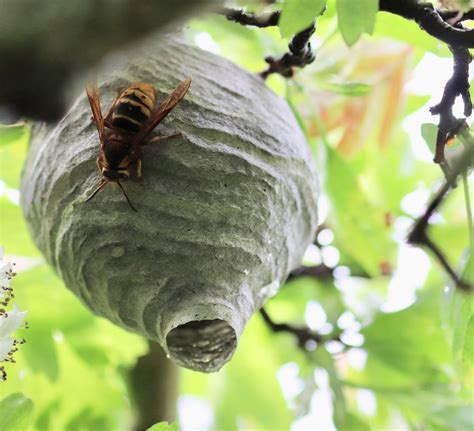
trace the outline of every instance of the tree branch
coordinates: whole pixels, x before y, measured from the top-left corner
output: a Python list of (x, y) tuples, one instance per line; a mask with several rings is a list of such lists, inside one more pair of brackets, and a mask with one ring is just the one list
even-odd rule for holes
[(319, 279), (329, 279), (333, 278), (333, 269), (323, 264), (312, 266), (302, 266), (297, 268), (290, 273), (287, 279), (288, 282), (297, 278), (306, 276), (313, 277)]
[(130, 395), (135, 408), (136, 416), (135, 431), (145, 431), (156, 422), (165, 421), (174, 421), (176, 418), (176, 408), (178, 377), (178, 372), (177, 367), (166, 355), (157, 342), (149, 341), (149, 349), (148, 353), (138, 359), (136, 364), (130, 373)]
[[(457, 50), (461, 54), (462, 48), (466, 52), (468, 47), (474, 47), (474, 30), (467, 29), (458, 24), (461, 20), (470, 19), (474, 16), (474, 10), (461, 14), (450, 11), (437, 11), (432, 4), (415, 0), (379, 0), (379, 10), (398, 15), (406, 19), (415, 21), (425, 31), (432, 36), (448, 44), (454, 55)], [(264, 60), (269, 64), (267, 69), (259, 74), (265, 80), (271, 73), (277, 73), (288, 78), (292, 77), (294, 73), (294, 67), (304, 67), (316, 60), (309, 41), (315, 30), (315, 23), (312, 26), (294, 36), (289, 45), (289, 51), (279, 58), (268, 57)], [(281, 10), (259, 15), (238, 9), (224, 8), (219, 13), (225, 15), (228, 20), (247, 26), (265, 27), (278, 25), (281, 14)], [(440, 143), (437, 147), (437, 154), (435, 159), (438, 163), (442, 163), (441, 149), (445, 145)], [(456, 18), (456, 24), (452, 25), (448, 22)], [(453, 122), (449, 121), (451, 127)], [(460, 94), (464, 96), (465, 92)]]
[(244, 10), (235, 9), (231, 8), (224, 8), (219, 11), (219, 13), (225, 16), (229, 20), (240, 24), (246, 26), (255, 26), (261, 28), (272, 26), (277, 26), (278, 24), (281, 13), (281, 11), (277, 11), (265, 14), (258, 15), (254, 13), (245, 12)]
[(270, 317), (263, 307), (260, 310), (261, 315), (265, 322), (272, 332), (278, 333), (279, 332), (285, 332), (291, 334), (296, 338), (299, 349), (307, 350), (307, 342), (312, 341), (319, 343), (329, 341), (340, 341), (340, 334), (336, 333), (326, 336), (312, 331), (307, 327), (302, 326), (300, 327), (295, 326), (285, 323), (275, 323)]
[[(453, 74), (445, 87), (442, 99), (438, 104), (430, 109), (431, 114), (440, 116), (436, 144), (434, 162), (440, 164), (447, 178), (451, 178), (451, 185), (455, 186), (456, 176), (452, 176), (444, 156), (444, 149), (447, 142), (459, 133), (462, 128), (467, 127), (465, 120), (454, 117), (453, 108), (456, 99), (460, 94), (464, 103), (464, 115), (468, 118), (472, 113), (472, 104), (469, 91), (469, 66), (472, 58), (467, 48), (474, 47), (474, 31), (463, 27), (460, 22), (474, 17), (474, 9), (462, 14), (455, 11), (438, 11), (429, 3), (423, 3), (416, 0), (380, 0), (379, 5), (380, 10), (396, 14), (408, 19), (416, 21), (420, 27), (429, 34), (446, 43), (453, 54), (454, 61)], [(448, 22), (455, 19), (455, 23)]]
[[(289, 43), (289, 51), (279, 58), (269, 56), (264, 59), (268, 64), (267, 69), (258, 74), (265, 80), (271, 73), (277, 73), (285, 77), (289, 78), (294, 75), (294, 67), (302, 68), (311, 63), (316, 59), (309, 40), (317, 28), (314, 22), (310, 27), (296, 34)], [(281, 15), (281, 11), (277, 11), (270, 13), (259, 15), (232, 8), (223, 8), (218, 13), (223, 15), (229, 20), (247, 26), (255, 26), (260, 28), (272, 26), (277, 26)]]
[(288, 45), (289, 51), (279, 58), (277, 59), (270, 56), (265, 58), (265, 60), (268, 64), (268, 68), (260, 73), (260, 76), (265, 80), (271, 73), (277, 73), (285, 77), (290, 78), (293, 76), (294, 72), (293, 68), (296, 67), (302, 68), (309, 64), (311, 64), (316, 58), (311, 46), (310, 39), (316, 29), (315, 22), (310, 27), (294, 36)]
[[(440, 12), (435, 9), (431, 3), (419, 2), (416, 0), (380, 0), (379, 5), (379, 10), (398, 15), (409, 20), (413, 20), (425, 31), (432, 36), (452, 46), (459, 47), (470, 48), (474, 48), (474, 30), (453, 26), (444, 20), (452, 17), (452, 12)], [(471, 11), (465, 16), (470, 17)]]
[(434, 162), (441, 164), (446, 166), (444, 154), (444, 149), (447, 142), (459, 133), (461, 129), (467, 126), (465, 119), (457, 119), (453, 114), (453, 107), (456, 99), (459, 95), (462, 97), (464, 105), (464, 115), (467, 117), (472, 114), (472, 103), (469, 91), (469, 65), (472, 60), (472, 57), (468, 49), (461, 47), (448, 46), (453, 54), (454, 64), (452, 77), (446, 83), (442, 99), (438, 104), (430, 108), (430, 112), (434, 115), (440, 115), (439, 121)]
[(450, 189), (456, 177), (474, 163), (474, 146), (466, 150), (460, 162), (454, 167), (452, 177), (447, 179), (445, 183), (432, 200), (422, 217), (420, 217), (413, 227), (407, 239), (409, 244), (424, 246), (432, 252), (454, 282), (461, 290), (469, 292), (474, 292), (474, 286), (460, 279), (455, 272), (438, 246), (432, 242), (427, 233), (429, 219), (444, 200)]
[[(423, 2), (416, 0), (379, 0), (379, 10), (397, 15), (408, 20), (413, 20), (425, 31), (432, 36), (450, 45), (457, 47), (474, 48), (474, 30), (465, 28), (450, 24), (449, 21), (455, 19), (455, 23), (467, 20), (474, 19), (474, 8), (460, 15), (457, 11), (440, 11), (434, 8), (431, 3)], [(218, 12), (224, 15), (230, 20), (245, 25), (261, 27), (277, 26), (282, 11), (276, 11), (266, 14), (258, 15), (241, 10), (229, 8), (225, 8)]]

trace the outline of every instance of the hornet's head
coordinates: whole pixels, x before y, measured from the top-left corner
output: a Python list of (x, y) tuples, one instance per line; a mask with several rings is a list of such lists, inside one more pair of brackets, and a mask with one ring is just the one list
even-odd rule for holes
[(121, 169), (115, 170), (117, 169), (111, 169), (103, 168), (102, 171), (102, 176), (109, 182), (113, 182), (124, 181), (128, 180), (129, 176), (129, 175), (128, 171)]

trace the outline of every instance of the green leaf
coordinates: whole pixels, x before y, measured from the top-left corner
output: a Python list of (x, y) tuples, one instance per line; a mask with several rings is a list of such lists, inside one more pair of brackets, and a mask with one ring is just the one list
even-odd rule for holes
[(390, 391), (400, 391), (417, 383), (413, 381), (413, 376), (405, 373), (392, 367), (377, 356), (369, 353), (364, 369), (360, 371), (353, 369), (352, 368), (346, 377), (347, 382), (357, 387), (365, 388), (380, 392)]
[(387, 37), (406, 42), (411, 46), (419, 48), (423, 54), (427, 51), (432, 52), (438, 56), (449, 57), (452, 55), (448, 49), (446, 44), (440, 44), (438, 40), (434, 38), (424, 31), (420, 31), (419, 26), (413, 21), (407, 20), (399, 16), (383, 12), (377, 13), (377, 22), (376, 24), (375, 35), (386, 38)]
[[(448, 262), (459, 262), (461, 256), (466, 246), (467, 238), (465, 224), (461, 223), (450, 223), (438, 224), (434, 224), (430, 229), (430, 239), (441, 248)], [(446, 206), (442, 208), (443, 212), (443, 217), (447, 217), (446, 210), (451, 202), (447, 201)], [(465, 277), (462, 278), (468, 281)]]
[(13, 393), (0, 401), (0, 430), (5, 431), (26, 431), (29, 427), (33, 416), (34, 402), (20, 393)]
[(19, 123), (12, 125), (0, 125), (0, 147), (15, 143), (21, 140), (25, 139), (25, 137), (29, 135), (29, 131), (30, 127), (24, 123)]
[(419, 428), (434, 431), (461, 430), (472, 430), (474, 418), (472, 414), (472, 398), (467, 394), (464, 396), (452, 386), (448, 384), (437, 384), (433, 383), (420, 387), (413, 386), (412, 390), (406, 390), (391, 392), (386, 392), (380, 393), (394, 404), (399, 406), (402, 413), (405, 417), (414, 419), (420, 424)]
[(54, 399), (46, 406), (36, 416), (35, 423), (35, 427), (40, 430), (47, 430), (52, 429), (52, 424), (54, 420), (54, 417), (57, 417), (57, 412), (60, 411), (61, 404), (59, 399)]
[(347, 45), (351, 46), (359, 39), (364, 32), (367, 33), (372, 34), (375, 26), (376, 14), (378, 10), (378, 0), (337, 0), (336, 6), (338, 15), (338, 23), (339, 29)]
[(451, 315), (454, 332), (453, 335), (453, 353), (456, 355), (462, 352), (465, 340), (465, 336), (467, 333), (467, 328), (473, 313), (473, 306), (474, 304), (471, 298), (465, 296), (462, 292), (458, 292), (454, 287), (450, 287), (454, 291), (451, 306)]
[(468, 405), (472, 402), (472, 398), (468, 395), (463, 398), (452, 386), (445, 384), (429, 384), (422, 387), (415, 387), (405, 390), (383, 392), (379, 393), (393, 404), (398, 405), (402, 413), (406, 418), (410, 418), (415, 421), (420, 425), (418, 428), (435, 431), (460, 430), (472, 430), (474, 418), (472, 414), (472, 406)]
[(353, 414), (346, 414), (343, 422), (337, 424), (338, 426), (338, 431), (370, 431), (371, 427), (366, 423), (362, 421), (359, 417)]
[(131, 412), (126, 389), (126, 372), (148, 348), (144, 338), (126, 331), (103, 319), (95, 317), (63, 284), (47, 265), (43, 264), (27, 271), (20, 271), (13, 281), (17, 304), (28, 313), (29, 329), (19, 331), (18, 336), (25, 338), (27, 342), (21, 346), (15, 356), (17, 364), (9, 368), (8, 379), (0, 388), (7, 393), (20, 390), (28, 394), (35, 403), (36, 421), (35, 430), (90, 430), (113, 431), (120, 429), (131, 420)]
[(380, 274), (384, 262), (391, 260), (394, 244), (385, 225), (385, 209), (374, 205), (368, 198), (367, 194), (356, 175), (354, 166), (341, 157), (338, 152), (329, 146), (326, 146), (327, 155), (326, 168), (326, 188), (332, 207), (331, 221), (337, 234), (339, 246), (362, 266), (368, 274), (375, 276)]
[(160, 422), (147, 429), (149, 430), (147, 431), (179, 431), (179, 427), (178, 423), (174, 422), (170, 424), (167, 422)]
[(466, 326), (465, 341), (462, 353), (462, 358), (463, 362), (467, 368), (472, 368), (474, 361), (474, 316), (471, 316)]
[(0, 217), (1, 221), (0, 236), (0, 245), (4, 246), (7, 253), (22, 256), (28, 256), (35, 257), (39, 256), (39, 253), (32, 241), (29, 231), (27, 227), (20, 207), (11, 202), (4, 197), (0, 197)]
[(326, 82), (322, 82), (319, 86), (323, 89), (334, 93), (339, 94), (346, 96), (357, 97), (363, 96), (367, 94), (371, 91), (372, 87), (370, 85), (358, 82), (334, 83)]
[(319, 16), (326, 4), (326, 0), (285, 0), (285, 1), (282, 7), (282, 13), (279, 22), (280, 33), (282, 37), (290, 37), (303, 30), (309, 27), (317, 16)]
[(436, 125), (429, 123), (424, 123), (421, 127), (421, 132), (422, 136), (426, 143), (431, 153), (434, 155), (436, 146), (437, 132), (438, 129)]
[(439, 311), (439, 305), (435, 299), (423, 299), (408, 308), (398, 312), (378, 315), (371, 325), (364, 328), (362, 332), (365, 338), (364, 346), (371, 354), (375, 355), (386, 364), (404, 373), (423, 379), (450, 363), (451, 359), (445, 333), (441, 326)]
[(57, 381), (59, 373), (57, 354), (52, 332), (50, 328), (40, 322), (35, 321), (35, 325), (32, 325), (24, 335), (28, 338), (29, 342), (22, 346), (23, 353), (28, 364), (32, 371), (45, 374), (51, 381)]
[(404, 113), (405, 117), (417, 111), (422, 108), (427, 104), (431, 97), (432, 96), (426, 95), (416, 95), (412, 94), (408, 96), (408, 97)]
[[(451, 285), (445, 297), (445, 307), (448, 311), (445, 315), (445, 322), (448, 326), (450, 330), (451, 340), (451, 348), (456, 369), (461, 377), (461, 381), (464, 386), (470, 390), (474, 390), (474, 296), (466, 294), (459, 289)], [(469, 266), (469, 255), (464, 260), (464, 271), (462, 271), (462, 278), (469, 282), (473, 282), (467, 276), (467, 270)]]
[(97, 414), (92, 406), (85, 407), (74, 415), (65, 426), (64, 431), (91, 430), (105, 430), (110, 429), (114, 426), (112, 425), (110, 415), (103, 415)]
[[(462, 180), (464, 195), (464, 201), (466, 209), (466, 214), (469, 240), (468, 255), (466, 259), (466, 266), (463, 273), (462, 277), (469, 283), (474, 284), (474, 217), (471, 194), (470, 189), (471, 187), (469, 183), (468, 176), (468, 172), (464, 172), (462, 175)], [(474, 181), (472, 185), (474, 186)]]
[[(4, 138), (0, 137), (0, 179), (6, 182), (7, 186), (17, 189), (19, 188), (21, 171), (28, 147), (30, 136), (30, 127), (26, 125), (16, 126), (12, 130), (4, 131), (3, 130)], [(0, 125), (0, 136), (3, 128)]]
[[(215, 423), (212, 429), (219, 430), (238, 430), (236, 418), (248, 429), (263, 430), (289, 429), (293, 416), (289, 410), (277, 379), (277, 371), (284, 362), (281, 357), (286, 361), (289, 355), (294, 361), (299, 352), (295, 352), (293, 337), (287, 335), (275, 336), (263, 323), (261, 318), (257, 313), (247, 327), (240, 340), (239, 347), (231, 361), (209, 382), (214, 403)], [(265, 382), (257, 385), (256, 382)]]
[(470, 430), (474, 429), (474, 418), (472, 405), (447, 406), (434, 411), (428, 416), (428, 420), (435, 429), (440, 431), (449, 430)]

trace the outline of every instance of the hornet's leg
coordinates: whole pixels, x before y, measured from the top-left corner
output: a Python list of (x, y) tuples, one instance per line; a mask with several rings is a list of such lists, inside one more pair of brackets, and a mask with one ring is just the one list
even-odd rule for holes
[(108, 182), (104, 177), (101, 177), (98, 184), (97, 188), (95, 190), (85, 201), (86, 202), (90, 201), (97, 193), (103, 189)]
[(142, 166), (142, 162), (141, 159), (138, 159), (135, 164), (136, 176), (138, 181), (142, 184), (143, 184)]
[(130, 152), (128, 156), (129, 164), (129, 168), (135, 170), (136, 177), (139, 182), (143, 184), (142, 165), (141, 154), (141, 150), (140, 146), (135, 146)]
[(145, 145), (152, 144), (164, 141), (171, 139), (177, 138), (182, 136), (182, 134), (181, 133), (177, 133), (172, 135), (159, 136), (155, 136), (143, 142), (142, 145)]

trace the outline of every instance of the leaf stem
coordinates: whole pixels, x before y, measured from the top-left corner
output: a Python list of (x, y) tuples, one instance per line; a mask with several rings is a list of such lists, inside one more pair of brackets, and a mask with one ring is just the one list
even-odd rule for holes
[(474, 262), (474, 225), (473, 216), (470, 198), (469, 188), (468, 175), (467, 171), (463, 173), (462, 177), (463, 185), (466, 210), (469, 235), (470, 259), (470, 261)]

